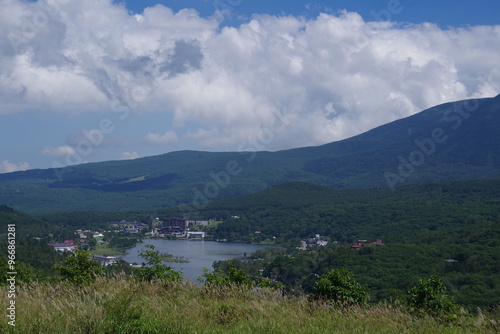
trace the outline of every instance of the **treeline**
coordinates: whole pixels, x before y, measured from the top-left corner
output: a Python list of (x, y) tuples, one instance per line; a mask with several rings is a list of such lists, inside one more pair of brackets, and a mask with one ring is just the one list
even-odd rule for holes
[(51, 226), (59, 226), (70, 227), (73, 229), (97, 229), (110, 228), (106, 223), (111, 222), (119, 222), (123, 220), (129, 222), (136, 221), (142, 223), (149, 224), (151, 220), (151, 213), (138, 211), (134, 212), (111, 212), (89, 211), (79, 211), (75, 212), (61, 212), (37, 215), (38, 218)]
[(320, 234), (339, 242), (354, 242), (359, 239), (383, 239), (388, 242), (429, 242), (446, 239), (453, 242), (459, 237), (464, 242), (483, 242), (483, 240), (465, 240), (465, 232), (469, 232), (469, 227), (478, 224), (496, 223), (500, 218), (500, 180), (482, 180), (431, 184), (403, 187), (394, 192), (388, 189), (366, 190), (339, 190), (303, 183), (291, 183), (271, 188), (259, 193), (212, 203), (199, 213), (204, 217), (217, 217), (225, 221), (218, 226), (216, 237), (236, 241), (258, 242), (276, 239), (281, 244), (295, 244), (297, 240)]

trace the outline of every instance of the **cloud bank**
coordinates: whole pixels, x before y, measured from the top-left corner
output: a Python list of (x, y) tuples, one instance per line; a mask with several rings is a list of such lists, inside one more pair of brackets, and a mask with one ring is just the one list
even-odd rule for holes
[(145, 136), (144, 141), (145, 143), (157, 145), (166, 145), (177, 144), (179, 141), (177, 134), (173, 131), (168, 131), (163, 134), (159, 134), (150, 132)]
[(27, 170), (31, 168), (30, 164), (26, 162), (23, 162), (18, 164), (12, 163), (7, 160), (4, 160), (0, 165), (0, 173), (7, 173), (19, 171), (23, 171)]
[[(165, 123), (165, 132), (160, 134), (142, 128), (142, 144), (172, 144), (185, 139), (194, 140), (200, 148), (215, 150), (237, 150), (239, 144), (279, 120), (285, 125), (264, 148), (270, 150), (326, 143), (351, 136), (396, 119), (407, 116), (437, 104), (465, 98), (493, 96), (500, 92), (500, 26), (477, 26), (443, 29), (434, 24), (404, 25), (392, 22), (367, 22), (356, 13), (321, 14), (314, 19), (258, 15), (242, 26), (221, 28), (216, 18), (201, 18), (196, 11), (187, 9), (176, 13), (161, 5), (149, 8), (139, 15), (130, 15), (126, 8), (109, 0), (47, 0), (35, 2), (0, 0), (0, 115), (30, 111), (73, 114), (124, 109), (132, 113), (160, 112), (167, 114), (175, 130)], [(56, 155), (69, 151), (72, 147), (46, 148), (42, 153)], [(122, 158), (135, 158), (135, 152)]]
[(131, 160), (139, 158), (139, 156), (137, 152), (122, 152), (120, 156), (120, 160)]
[(53, 147), (46, 147), (40, 152), (44, 155), (55, 156), (64, 156), (68, 155), (73, 154), (75, 153), (75, 149), (72, 147), (68, 145), (63, 145), (65, 146)]

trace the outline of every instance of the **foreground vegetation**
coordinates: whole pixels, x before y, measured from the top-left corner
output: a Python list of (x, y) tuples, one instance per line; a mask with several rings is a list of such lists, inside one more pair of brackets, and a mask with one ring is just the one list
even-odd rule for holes
[[(81, 287), (65, 282), (48, 284), (34, 283), (21, 286), (18, 291), (16, 328), (9, 326), (5, 320), (0, 323), (0, 332), (7, 333), (152, 333), (353, 333), (497, 333), (500, 328), (498, 315), (474, 315), (462, 314), (451, 320), (441, 320), (428, 316), (418, 316), (410, 314), (400, 305), (382, 304), (371, 306), (332, 307), (321, 301), (312, 301), (305, 297), (288, 297), (275, 290), (257, 288), (251, 289), (236, 286), (224, 287), (203, 287), (181, 282), (145, 281), (128, 280), (121, 276), (111, 278), (98, 278), (95, 282)], [(7, 302), (5, 293), (0, 296), (3, 306)]]
[[(182, 275), (160, 261), (160, 252), (149, 244), (147, 250), (141, 254), (145, 262), (130, 275), (121, 274), (106, 274), (103, 268), (83, 250), (77, 250), (54, 268), (62, 275), (60, 280), (45, 283), (34, 280), (27, 280), (16, 289), (15, 318), (0, 324), (0, 332), (5, 333), (238, 333), (479, 333), (496, 333), (500, 328), (500, 315), (496, 309), (486, 315), (480, 310), (474, 316), (457, 307), (452, 298), (442, 293), (446, 288), (439, 277), (434, 276), (408, 291), (408, 297), (391, 303), (368, 304), (366, 291), (350, 271), (343, 269), (334, 269), (318, 278), (315, 284), (316, 293), (309, 295), (292, 295), (284, 292), (283, 286), (270, 279), (262, 278), (254, 280), (243, 271), (231, 265), (225, 270), (218, 268), (213, 272), (205, 272), (203, 286), (181, 281)], [(8, 305), (10, 298), (6, 293), (0, 299)]]

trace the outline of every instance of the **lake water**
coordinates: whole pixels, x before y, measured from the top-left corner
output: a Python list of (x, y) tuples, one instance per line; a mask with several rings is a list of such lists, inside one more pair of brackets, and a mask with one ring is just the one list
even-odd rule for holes
[(164, 239), (145, 239), (143, 244), (138, 245), (135, 247), (127, 250), (128, 254), (121, 257), (127, 262), (140, 264), (144, 261), (138, 254), (145, 250), (145, 244), (153, 245), (160, 253), (168, 253), (176, 256), (183, 257), (189, 261), (188, 263), (164, 262), (178, 271), (181, 270), (185, 278), (188, 278), (196, 282), (198, 278), (203, 275), (203, 268), (205, 267), (212, 271), (212, 265), (214, 261), (218, 261), (232, 259), (245, 259), (245, 252), (248, 258), (254, 251), (275, 246), (263, 245), (257, 245), (240, 243), (205, 241), (172, 240)]

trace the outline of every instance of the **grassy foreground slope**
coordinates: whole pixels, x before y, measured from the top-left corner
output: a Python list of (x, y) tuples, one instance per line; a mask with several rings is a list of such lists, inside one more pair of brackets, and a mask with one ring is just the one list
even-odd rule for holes
[[(319, 303), (309, 302), (306, 297), (292, 298), (271, 290), (244, 290), (236, 287), (219, 290), (212, 290), (186, 283), (171, 283), (166, 286), (157, 282), (139, 283), (121, 278), (101, 279), (85, 287), (76, 287), (65, 283), (24, 286), (18, 291), (15, 328), (8, 325), (6, 320), (0, 322), (0, 333), (44, 334), (71, 333), (269, 333), (277, 334), (302, 333), (474, 333), (496, 333), (500, 330), (498, 315), (471, 315), (463, 314), (450, 321), (436, 320), (432, 318), (412, 316), (399, 306), (384, 304), (366, 307), (335, 308)], [(3, 293), (0, 298), (4, 306), (7, 298)]]

